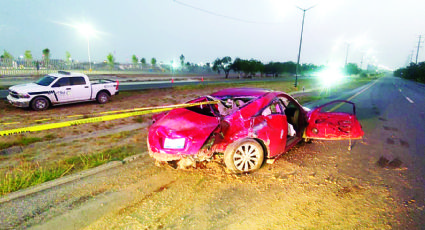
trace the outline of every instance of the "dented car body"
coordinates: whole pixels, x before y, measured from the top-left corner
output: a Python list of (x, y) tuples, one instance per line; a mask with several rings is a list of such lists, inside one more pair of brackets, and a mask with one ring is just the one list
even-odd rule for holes
[[(362, 138), (363, 133), (360, 123), (356, 120), (354, 103), (347, 101), (336, 101), (326, 104), (311, 111), (301, 106), (296, 100), (286, 93), (254, 88), (233, 88), (219, 91), (208, 96), (204, 96), (190, 101), (187, 103), (210, 102), (215, 103), (175, 109), (158, 115), (154, 118), (154, 124), (149, 128), (148, 143), (149, 154), (158, 161), (163, 162), (184, 160), (190, 162), (209, 160), (217, 153), (223, 153), (225, 163), (229, 170), (236, 173), (249, 172), (260, 168), (266, 158), (274, 158), (287, 151), (304, 138), (338, 140)], [(352, 105), (352, 113), (324, 111), (324, 106), (346, 104)]]

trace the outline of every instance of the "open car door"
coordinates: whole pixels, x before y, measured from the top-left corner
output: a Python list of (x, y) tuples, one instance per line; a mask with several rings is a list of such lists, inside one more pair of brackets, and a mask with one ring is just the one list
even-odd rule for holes
[[(304, 134), (304, 138), (334, 140), (357, 139), (361, 139), (364, 134), (361, 125), (357, 119), (355, 113), (355, 106), (353, 102), (342, 100), (337, 100), (325, 104), (315, 109), (308, 114), (308, 124), (305, 130)], [(344, 106), (344, 109), (353, 111), (333, 112), (333, 111), (341, 107)], [(326, 110), (326, 108), (331, 108), (330, 110)]]

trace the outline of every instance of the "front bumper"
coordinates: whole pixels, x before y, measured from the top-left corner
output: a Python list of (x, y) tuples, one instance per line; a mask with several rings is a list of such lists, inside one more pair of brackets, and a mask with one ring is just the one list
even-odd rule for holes
[(11, 104), (16, 107), (20, 107), (24, 108), (29, 107), (30, 101), (30, 99), (24, 99), (20, 98), (20, 99), (15, 98), (10, 95), (9, 96), (8, 94), (7, 99), (9, 102)]

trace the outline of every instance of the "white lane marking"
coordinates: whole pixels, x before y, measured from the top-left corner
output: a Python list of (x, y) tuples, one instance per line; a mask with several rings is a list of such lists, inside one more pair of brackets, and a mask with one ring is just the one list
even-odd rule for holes
[[(370, 88), (378, 82), (378, 80), (377, 80), (371, 84), (360, 91), (351, 97), (347, 99), (347, 101), (351, 101), (351, 100), (359, 95), (365, 91)], [(334, 111), (343, 105), (345, 103), (339, 103), (339, 104), (330, 109), (329, 112), (333, 112)]]
[(405, 97), (407, 100), (408, 101), (413, 104), (415, 102), (408, 97), (406, 95)]
[[(402, 95), (403, 96), (405, 97), (407, 101), (413, 104), (415, 102), (413, 100), (408, 97), (403, 93), (401, 88), (398, 88), (398, 90)], [(396, 87), (397, 87), (395, 84), (393, 85)]]

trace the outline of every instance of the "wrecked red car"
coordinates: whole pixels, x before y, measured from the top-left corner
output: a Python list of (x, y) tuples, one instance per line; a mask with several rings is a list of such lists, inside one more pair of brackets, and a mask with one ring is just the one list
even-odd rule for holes
[[(238, 173), (250, 172), (259, 169), (266, 158), (274, 158), (287, 151), (304, 138), (333, 140), (360, 139), (364, 134), (360, 124), (355, 115), (355, 106), (353, 102), (339, 100), (328, 103), (311, 111), (301, 106), (296, 100), (286, 93), (256, 88), (234, 88), (222, 90), (190, 101), (187, 103), (199, 103), (195, 106), (175, 109), (158, 115), (154, 118), (154, 122), (149, 129), (148, 142), (149, 154), (159, 162), (176, 162), (181, 166), (195, 165), (197, 161), (210, 160), (214, 154), (224, 154), (224, 161), (227, 167), (231, 172)], [(352, 112), (330, 112), (323, 108), (331, 106), (341, 108), (341, 104), (350, 105)], [(211, 102), (211, 104), (198, 104), (201, 102)]]

